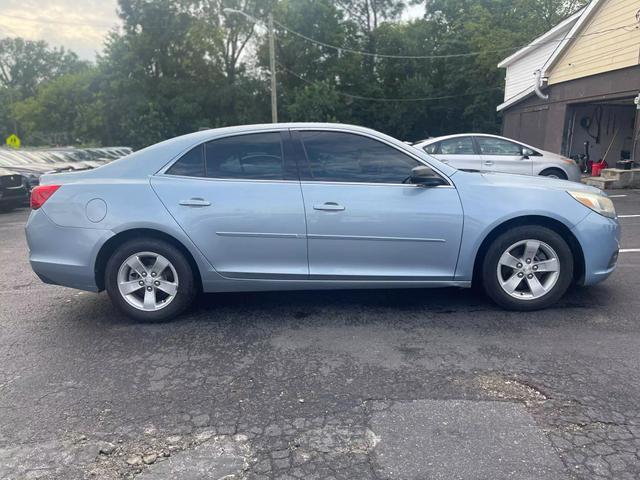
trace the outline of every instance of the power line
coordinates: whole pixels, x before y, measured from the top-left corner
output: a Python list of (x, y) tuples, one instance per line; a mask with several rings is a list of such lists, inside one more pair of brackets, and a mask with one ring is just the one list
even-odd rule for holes
[[(475, 96), (491, 92), (498, 90), (502, 90), (502, 87), (496, 87), (498, 86), (484, 90), (471, 93), (430, 97), (400, 98), (372, 97), (357, 95), (344, 92), (337, 90), (333, 90), (337, 94), (349, 98), (357, 100), (375, 101), (382, 102), (410, 102), (429, 101), (442, 100), (462, 97), (467, 96)], [(316, 86), (321, 84), (319, 82), (315, 82), (307, 79), (286, 67), (279, 62), (277, 62), (281, 69), (302, 81), (308, 84)]]
[(415, 55), (383, 54), (353, 49), (346, 47), (342, 47), (330, 44), (314, 39), (294, 30), (275, 20), (273, 22), (289, 33), (316, 45), (335, 50), (340, 53), (344, 52), (366, 56), (379, 58), (419, 60), (420, 59), (439, 59), (469, 57), (476, 56), (488, 53), (495, 53), (513, 50), (517, 50), (529, 46), (535, 46), (544, 45), (550, 43), (560, 43), (565, 41), (587, 36), (603, 34), (613, 31), (620, 30), (632, 31), (638, 28), (636, 24), (631, 24), (590, 33), (541, 42), (525, 44), (520, 46), (471, 52), (452, 54), (426, 55)]
[[(551, 43), (560, 43), (579, 38), (596, 35), (600, 35), (614, 31), (622, 30), (630, 32), (639, 28), (637, 24), (630, 24), (575, 36), (567, 36), (559, 39), (549, 40), (543, 42), (531, 43), (519, 46), (462, 53), (429, 55), (413, 55), (385, 54), (353, 49), (348, 47), (334, 45), (317, 40), (307, 36), (290, 28), (275, 19), (273, 22), (287, 32), (304, 40), (319, 46), (337, 51), (339, 54), (343, 52), (377, 58), (414, 60), (427, 59), (436, 59), (459, 58), (471, 57), (489, 53), (495, 53), (520, 49), (529, 46), (534, 47)], [(52, 20), (11, 15), (10, 18), (15, 19), (38, 23), (54, 24), (74, 26), (90, 26), (108, 28), (116, 26), (116, 23), (110, 24), (78, 21)], [(4, 24), (4, 28), (11, 30), (11, 29)], [(0, 25), (2, 20), (0, 17)]]
[[(292, 29), (277, 20), (273, 22), (287, 32), (304, 40), (319, 46), (337, 51), (339, 53), (348, 53), (372, 57), (392, 59), (404, 59), (409, 60), (432, 59), (462, 58), (478, 56), (483, 54), (492, 53), (496, 53), (520, 49), (529, 46), (534, 47), (551, 43), (561, 43), (566, 41), (589, 36), (603, 34), (618, 30), (624, 30), (630, 32), (639, 28), (635, 23), (574, 36), (517, 46), (462, 53), (427, 55), (409, 55), (376, 53), (347, 47), (334, 45), (317, 40)], [(106, 28), (110, 28), (116, 26), (116, 21), (113, 24), (90, 22), (59, 20), (54, 20), (11, 15), (10, 18), (31, 22), (49, 24), (53, 24), (75, 26), (90, 26)]]

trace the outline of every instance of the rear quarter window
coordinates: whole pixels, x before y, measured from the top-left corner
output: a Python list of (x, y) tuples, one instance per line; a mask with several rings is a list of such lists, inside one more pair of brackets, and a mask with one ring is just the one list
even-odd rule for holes
[(203, 145), (198, 145), (185, 154), (179, 159), (167, 170), (166, 174), (173, 175), (195, 177), (205, 177), (205, 166), (203, 150)]
[(432, 155), (437, 153), (440, 142), (436, 142), (431, 144), (430, 144), (423, 147), (423, 150), (427, 153)]

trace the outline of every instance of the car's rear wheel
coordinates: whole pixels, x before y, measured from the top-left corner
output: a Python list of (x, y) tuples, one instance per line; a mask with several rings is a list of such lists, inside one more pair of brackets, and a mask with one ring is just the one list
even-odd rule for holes
[(136, 319), (149, 322), (156, 322), (168, 320), (181, 313), (189, 307), (197, 293), (197, 289), (192, 268), (182, 252), (170, 243), (158, 239), (149, 238), (131, 240), (118, 247), (107, 262), (105, 274), (105, 283), (107, 291), (113, 303), (126, 314)]
[(545, 176), (551, 178), (561, 179), (566, 180), (568, 179), (567, 175), (562, 170), (555, 168), (551, 168), (545, 170), (540, 173), (540, 176)]
[(488, 296), (502, 307), (515, 310), (534, 310), (548, 307), (560, 299), (570, 285), (573, 278), (573, 256), (567, 243), (557, 232), (541, 226), (520, 226), (504, 232), (491, 243), (484, 258), (482, 273), (483, 285)]

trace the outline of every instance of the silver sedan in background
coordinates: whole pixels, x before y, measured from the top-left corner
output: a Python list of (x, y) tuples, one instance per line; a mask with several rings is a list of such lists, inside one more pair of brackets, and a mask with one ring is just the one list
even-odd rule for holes
[(415, 143), (413, 145), (438, 159), (458, 169), (472, 171), (509, 173), (527, 175), (539, 175), (548, 177), (580, 182), (581, 174), (579, 167), (575, 161), (557, 154), (539, 149), (504, 137), (486, 134), (472, 134), (468, 133), (432, 138)]

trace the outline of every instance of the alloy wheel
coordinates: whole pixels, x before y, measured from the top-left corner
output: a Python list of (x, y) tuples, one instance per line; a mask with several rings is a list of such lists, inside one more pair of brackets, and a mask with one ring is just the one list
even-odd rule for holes
[(130, 256), (123, 262), (118, 271), (117, 282), (119, 292), (126, 302), (137, 309), (145, 311), (157, 311), (170, 304), (176, 296), (178, 287), (178, 276), (175, 268), (167, 258), (157, 253), (145, 251), (136, 253)]
[(547, 243), (533, 239), (527, 239), (515, 243), (506, 249), (498, 261), (497, 270), (498, 282), (504, 292), (512, 297), (522, 300), (534, 300), (542, 297), (552, 290), (558, 280), (560, 272), (560, 263), (558, 255)]

